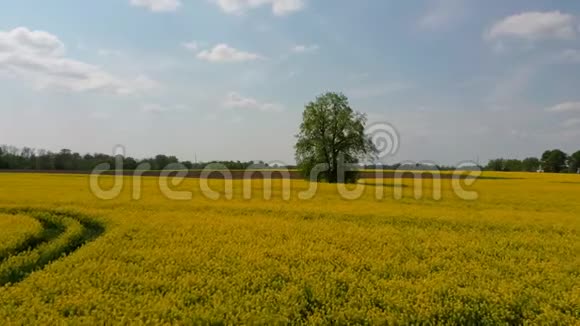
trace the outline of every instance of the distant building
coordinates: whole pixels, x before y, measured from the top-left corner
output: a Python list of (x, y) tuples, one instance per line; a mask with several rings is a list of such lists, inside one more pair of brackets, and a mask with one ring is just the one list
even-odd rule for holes
[(544, 173), (543, 167), (541, 165), (537, 171), (537, 173)]

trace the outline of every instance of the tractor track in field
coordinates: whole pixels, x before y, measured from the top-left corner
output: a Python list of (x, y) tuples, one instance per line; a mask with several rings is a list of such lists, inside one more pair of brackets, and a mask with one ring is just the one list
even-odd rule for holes
[(93, 218), (76, 212), (30, 208), (0, 208), (0, 213), (12, 215), (26, 215), (39, 221), (44, 229), (41, 233), (30, 237), (13, 248), (9, 248), (0, 254), (0, 287), (12, 285), (22, 281), (32, 273), (41, 270), (50, 264), (74, 252), (86, 244), (95, 240), (103, 234), (105, 230), (104, 226)]

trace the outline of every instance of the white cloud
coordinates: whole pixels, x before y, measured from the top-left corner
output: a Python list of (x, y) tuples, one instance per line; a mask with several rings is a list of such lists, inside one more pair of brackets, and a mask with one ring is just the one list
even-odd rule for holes
[(236, 92), (230, 92), (226, 97), (223, 106), (227, 108), (240, 109), (245, 109), (256, 110), (264, 112), (280, 112), (284, 110), (283, 106), (276, 103), (262, 102), (253, 98), (245, 97)]
[(573, 118), (565, 120), (562, 124), (563, 127), (568, 128), (575, 127), (580, 125), (580, 119), (578, 118)]
[(295, 53), (305, 53), (314, 52), (318, 50), (319, 50), (319, 46), (315, 44), (311, 45), (297, 45), (292, 48), (292, 51)]
[(65, 50), (65, 46), (55, 35), (42, 31), (31, 31), (25, 27), (19, 27), (7, 32), (0, 31), (0, 52), (3, 56), (14, 55), (18, 54), (22, 56), (59, 56), (64, 54)]
[(42, 31), (32, 31), (25, 27), (19, 27), (8, 32), (0, 31), (0, 71), (11, 77), (25, 80), (31, 82), (38, 88), (56, 88), (79, 92), (95, 90), (105, 91), (120, 94), (132, 93), (156, 87), (157, 83), (144, 75), (133, 79), (123, 79), (108, 72), (97, 66), (66, 57), (66, 50), (64, 45), (55, 35)]
[(434, 6), (429, 11), (420, 18), (419, 23), (420, 26), (425, 28), (434, 29), (448, 25), (465, 16), (465, 5), (463, 0), (438, 0), (430, 2)]
[(498, 54), (502, 54), (507, 52), (508, 51), (508, 47), (505, 43), (501, 41), (496, 41), (492, 48), (492, 49), (494, 53)]
[(130, 4), (137, 7), (143, 7), (153, 12), (167, 12), (176, 11), (181, 5), (181, 0), (130, 0)]
[(564, 102), (551, 107), (547, 108), (546, 109), (547, 112), (580, 112), (580, 102)]
[(131, 82), (137, 90), (149, 90), (157, 88), (160, 88), (161, 86), (157, 81), (152, 79), (145, 75), (140, 75), (135, 78), (131, 80)]
[(171, 111), (171, 108), (157, 104), (145, 104), (141, 109), (142, 112), (148, 113), (152, 113), (156, 114), (165, 113)]
[(222, 62), (242, 62), (263, 59), (261, 55), (254, 53), (246, 52), (236, 49), (225, 44), (218, 44), (213, 48), (209, 50), (204, 50), (198, 53), (197, 57), (200, 59), (215, 63)]
[(172, 105), (163, 105), (156, 103), (147, 103), (149, 104), (145, 104), (141, 107), (141, 111), (145, 113), (157, 114), (170, 113), (177, 113), (184, 112), (189, 110), (188, 106), (182, 104)]
[(365, 86), (351, 89), (345, 92), (346, 94), (354, 99), (362, 99), (382, 96), (388, 94), (407, 90), (412, 88), (412, 86), (408, 84), (399, 82), (392, 82), (390, 83), (385, 83)]
[(199, 49), (199, 45), (198, 42), (194, 41), (189, 41), (191, 42), (186, 42), (182, 43), (182, 46), (186, 49), (190, 51), (195, 52)]
[(281, 16), (302, 10), (305, 6), (305, 0), (214, 0), (221, 9), (226, 13), (239, 15), (250, 9), (254, 9), (266, 5), (271, 6), (274, 15)]
[(558, 63), (580, 63), (580, 50), (572, 49), (568, 49), (563, 51), (555, 56), (555, 61)]
[(556, 11), (550, 12), (527, 12), (507, 17), (496, 23), (485, 33), (484, 37), (488, 40), (496, 40), (505, 38), (514, 39), (522, 39), (531, 41), (553, 39), (567, 40), (574, 39), (577, 35), (574, 16)]

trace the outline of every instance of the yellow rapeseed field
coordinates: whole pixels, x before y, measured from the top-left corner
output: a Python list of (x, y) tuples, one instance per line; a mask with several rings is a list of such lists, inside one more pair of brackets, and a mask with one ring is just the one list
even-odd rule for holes
[[(441, 199), (433, 199), (432, 181), (425, 181), (422, 198), (416, 199), (413, 179), (398, 185), (391, 180), (363, 180), (364, 192), (359, 199), (348, 200), (339, 195), (334, 185), (320, 185), (312, 199), (302, 200), (298, 194), (310, 186), (304, 181), (291, 181), (289, 200), (284, 200), (281, 181), (274, 181), (272, 199), (263, 199), (263, 182), (254, 180), (251, 199), (244, 196), (242, 181), (234, 181), (231, 193), (223, 181), (209, 180), (209, 186), (219, 194), (219, 199), (206, 198), (200, 190), (200, 180), (188, 179), (170, 189), (191, 192), (178, 195), (182, 200), (168, 199), (160, 190), (158, 178), (142, 178), (140, 199), (133, 199), (136, 180), (126, 176), (120, 197), (104, 201), (91, 194), (87, 175), (0, 174), (0, 319), (6, 324), (91, 324), (100, 323), (187, 324), (349, 324), (398, 324), (421, 323), (448, 324), (580, 324), (580, 176), (518, 173), (487, 174), (465, 189), (478, 193), (476, 200), (459, 199), (447, 179), (442, 182)], [(376, 199), (377, 187), (385, 189), (383, 198)], [(102, 185), (112, 185), (113, 177), (104, 177)]]
[(8, 257), (11, 251), (15, 250), (19, 251), (22, 248), (28, 247), (27, 240), (39, 235), (42, 231), (42, 226), (38, 221), (25, 215), (20, 215), (4, 214), (0, 213), (0, 261)]

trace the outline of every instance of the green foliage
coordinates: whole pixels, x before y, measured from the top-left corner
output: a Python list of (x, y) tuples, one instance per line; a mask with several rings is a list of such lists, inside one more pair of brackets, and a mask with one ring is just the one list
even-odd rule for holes
[(490, 160), (485, 170), (491, 171), (506, 172), (518, 172), (523, 171), (532, 172), (537, 170), (540, 164), (538, 158), (528, 158), (523, 161), (516, 159), (506, 159), (501, 158), (497, 159)]
[(539, 159), (534, 157), (530, 157), (525, 159), (522, 161), (522, 171), (529, 172), (533, 172), (537, 171), (540, 167), (541, 163)]
[(366, 116), (353, 110), (350, 106), (347, 97), (340, 93), (333, 93), (329, 92), (317, 97), (315, 101), (308, 103), (303, 114), (303, 118), (295, 147), (296, 151), (296, 160), (305, 178), (313, 179), (311, 172), (322, 164), (327, 168), (315, 177), (316, 181), (324, 180), (330, 183), (345, 182), (354, 182), (357, 178), (355, 170), (344, 173), (350, 166), (374, 154), (376, 149), (371, 140), (365, 133)]
[[(23, 170), (54, 170), (77, 171), (89, 171), (95, 168), (98, 164), (106, 163), (110, 165), (113, 170), (116, 166), (116, 157), (110, 155), (98, 153), (81, 155), (68, 149), (63, 149), (57, 153), (43, 150), (37, 150), (25, 147), (21, 149), (11, 146), (2, 145), (0, 148), (0, 169)], [(207, 164), (214, 163), (218, 163), (229, 169), (244, 169), (256, 163), (254, 162), (226, 161), (193, 163), (188, 161), (181, 161), (176, 157), (159, 154), (152, 158), (147, 158), (139, 160), (131, 157), (122, 157), (122, 164), (121, 168), (124, 170), (162, 170), (170, 164), (181, 163), (186, 169), (203, 169)], [(149, 164), (147, 168), (142, 168), (141, 164)]]
[(513, 172), (521, 171), (523, 170), (523, 166), (522, 161), (515, 159), (510, 159), (505, 162), (504, 171)]
[(562, 171), (566, 168), (567, 154), (562, 151), (558, 149), (553, 150), (549, 150), (544, 152), (542, 156), (542, 163), (543, 167), (546, 172), (551, 172), (558, 173)]
[(486, 170), (492, 171), (496, 171), (501, 172), (499, 171), (504, 171), (505, 161), (503, 158), (498, 158), (500, 159), (494, 159), (490, 160), (487, 166), (486, 165)]
[(577, 151), (570, 156), (568, 162), (569, 167), (569, 171), (572, 173), (578, 173), (580, 168), (580, 151)]
[(508, 172), (516, 172), (520, 171), (525, 172), (534, 172), (541, 168), (547, 172), (555, 172), (553, 173), (567, 172), (576, 173), (580, 167), (580, 150), (570, 156), (559, 149), (545, 151), (540, 159), (533, 157), (528, 157), (522, 161), (515, 159), (506, 159), (500, 158), (490, 160), (485, 169), (489, 171)]

